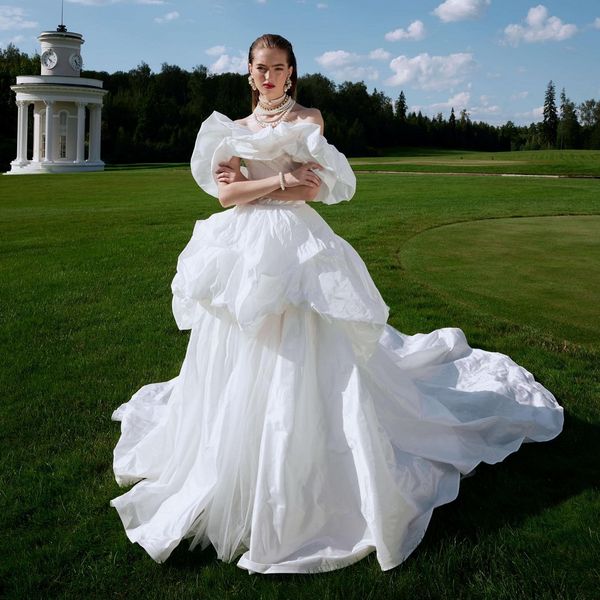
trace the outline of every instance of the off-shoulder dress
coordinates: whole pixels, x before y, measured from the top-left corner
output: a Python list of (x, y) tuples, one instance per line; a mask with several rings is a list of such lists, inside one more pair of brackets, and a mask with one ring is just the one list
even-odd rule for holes
[[(461, 329), (444, 328), (425, 334), (405, 335), (387, 324), (388, 309), (356, 250), (334, 232), (308, 202), (265, 199), (237, 206), (196, 222), (191, 239), (180, 255), (172, 285), (174, 317), (179, 329), (192, 331), (179, 375), (167, 382), (147, 384), (113, 412), (112, 419), (121, 422), (121, 434), (114, 451), (114, 474), (120, 486), (136, 485), (109, 502), (118, 512), (129, 539), (143, 547), (156, 562), (164, 562), (183, 539), (191, 539), (189, 547), (213, 545), (219, 558), (258, 573), (311, 573), (343, 568), (374, 552), (382, 570), (401, 564), (421, 541), (435, 508), (456, 498), (460, 480), (481, 462), (498, 463), (526, 441), (549, 441), (562, 430), (563, 410), (549, 391), (506, 355), (470, 348)], [(324, 166), (318, 200), (330, 205), (352, 198), (356, 179), (345, 157), (326, 141), (317, 125), (297, 122), (253, 132), (215, 111), (201, 126), (191, 161), (192, 174), (205, 193), (218, 196), (214, 173), (218, 163), (237, 155), (245, 161), (249, 179), (269, 176), (313, 160)]]

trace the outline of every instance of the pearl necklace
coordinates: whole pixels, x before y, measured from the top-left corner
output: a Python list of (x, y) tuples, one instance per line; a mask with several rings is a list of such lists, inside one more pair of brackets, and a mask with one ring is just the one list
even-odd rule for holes
[(263, 95), (259, 96), (257, 107), (257, 111), (261, 114), (271, 114), (278, 113), (286, 104), (290, 100), (290, 96), (285, 94), (280, 97), (276, 99), (270, 100), (267, 99), (262, 96)]
[(294, 99), (288, 96), (288, 99), (278, 108), (267, 114), (279, 114), (279, 116), (271, 121), (261, 120), (258, 115), (260, 114), (264, 116), (266, 114), (256, 109), (254, 110), (253, 115), (254, 119), (260, 127), (266, 128), (267, 127), (275, 127), (287, 117), (289, 113), (296, 103)]

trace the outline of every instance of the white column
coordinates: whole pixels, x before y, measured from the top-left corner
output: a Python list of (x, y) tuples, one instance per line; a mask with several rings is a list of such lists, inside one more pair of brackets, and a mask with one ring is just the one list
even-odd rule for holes
[(34, 121), (33, 144), (33, 162), (40, 162), (40, 150), (41, 130), (40, 132), (41, 115), (39, 109), (34, 106)]
[(54, 115), (53, 108), (54, 102), (50, 101), (45, 101), (46, 109), (46, 119), (45, 142), (45, 162), (52, 162), (54, 159)]
[(89, 156), (88, 158), (89, 162), (100, 162), (101, 132), (101, 105), (97, 104), (89, 104), (90, 112), (90, 125)]
[(17, 142), (17, 153), (16, 162), (23, 165), (27, 162), (28, 113), (29, 102), (20, 100), (17, 101), (18, 111)]
[(85, 162), (85, 148), (84, 144), (85, 134), (85, 103), (77, 103), (78, 112), (77, 113), (77, 142), (76, 163), (81, 163)]

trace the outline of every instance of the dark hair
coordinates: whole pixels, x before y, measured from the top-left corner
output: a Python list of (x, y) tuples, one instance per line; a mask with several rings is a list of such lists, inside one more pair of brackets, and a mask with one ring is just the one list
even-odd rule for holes
[[(248, 63), (252, 63), (254, 58), (253, 55), (255, 50), (263, 48), (273, 48), (282, 50), (287, 53), (288, 65), (293, 68), (290, 78), (292, 86), (287, 93), (294, 98), (296, 97), (297, 73), (297, 65), (296, 60), (291, 43), (286, 39), (279, 35), (275, 34), (263, 34), (252, 43), (249, 50), (248, 59)], [(252, 90), (252, 111), (257, 106), (259, 94), (258, 90)]]

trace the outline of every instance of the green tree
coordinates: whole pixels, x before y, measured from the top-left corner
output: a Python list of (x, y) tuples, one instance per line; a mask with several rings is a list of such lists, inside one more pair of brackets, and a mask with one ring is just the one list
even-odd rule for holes
[(566, 149), (577, 148), (579, 144), (580, 126), (577, 116), (575, 104), (567, 97), (564, 87), (561, 92), (560, 117), (557, 133), (557, 141), (559, 149)]
[[(16, 82), (16, 77), (20, 75), (35, 75), (40, 73), (40, 57), (36, 54), (30, 56), (18, 49), (14, 44), (10, 43), (5, 49), (0, 49), (0, 171), (7, 170), (10, 162), (15, 156), (17, 132), (17, 109), (14, 92), (10, 89)], [(32, 131), (32, 122), (30, 122), (29, 131)]]
[(404, 92), (402, 90), (395, 104), (395, 115), (398, 120), (402, 123), (406, 122), (407, 114), (407, 110), (408, 108)]
[(600, 148), (600, 102), (591, 99), (583, 102), (579, 105), (578, 110), (581, 122), (581, 147), (589, 149), (596, 149)]
[(546, 90), (543, 111), (543, 125), (544, 139), (545, 143), (548, 148), (553, 148), (556, 144), (558, 125), (558, 116), (556, 102), (555, 86), (551, 79)]
[(451, 129), (455, 129), (456, 125), (456, 119), (454, 109), (452, 106), (448, 122), (451, 128)]
[(594, 127), (600, 120), (600, 103), (593, 99), (582, 102), (578, 108), (582, 126), (586, 127)]

